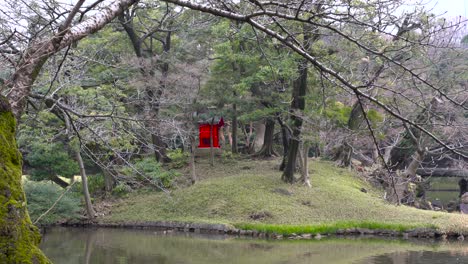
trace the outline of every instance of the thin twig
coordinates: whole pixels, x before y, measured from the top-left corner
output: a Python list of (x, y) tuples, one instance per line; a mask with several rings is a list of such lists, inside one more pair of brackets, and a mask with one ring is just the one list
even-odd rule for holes
[(58, 198), (52, 205), (49, 209), (37, 218), (33, 223), (34, 225), (38, 223), (38, 221), (48, 214), (58, 203), (71, 188), (76, 182), (75, 180), (72, 184), (67, 187), (67, 188)]

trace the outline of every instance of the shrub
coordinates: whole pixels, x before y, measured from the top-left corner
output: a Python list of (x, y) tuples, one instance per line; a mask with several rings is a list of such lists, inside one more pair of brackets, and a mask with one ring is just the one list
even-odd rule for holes
[[(104, 191), (105, 187), (104, 176), (101, 174), (95, 174), (91, 175), (88, 175), (87, 179), (88, 181), (88, 189), (90, 194), (93, 195), (99, 194)], [(81, 177), (73, 187), (73, 192), (81, 194), (83, 193), (82, 183), (81, 182)]]
[(119, 183), (116, 187), (112, 189), (112, 195), (120, 197), (124, 197), (125, 196), (132, 191), (132, 188), (126, 184), (124, 183)]
[(173, 180), (180, 174), (172, 170), (167, 170), (162, 167), (161, 164), (156, 161), (152, 158), (148, 157), (134, 162), (134, 166), (138, 173), (130, 168), (126, 168), (121, 172), (128, 176), (130, 176), (141, 182), (145, 182), (167, 188), (171, 187)]
[(64, 145), (60, 143), (51, 143), (47, 144), (35, 142), (30, 145), (31, 152), (26, 155), (25, 159), (31, 167), (31, 178), (37, 181), (47, 179), (53, 175), (58, 175), (69, 178), (79, 173), (79, 169), (78, 165), (69, 155)]
[(175, 149), (173, 150), (169, 150), (167, 155), (171, 160), (172, 161), (168, 164), (169, 168), (174, 169), (186, 167), (188, 165), (188, 161), (189, 153), (185, 152), (184, 152), (180, 149)]
[(104, 190), (105, 189), (105, 185), (104, 176), (100, 174), (96, 174), (94, 175), (89, 175), (88, 178), (88, 185), (89, 191), (91, 194), (95, 194), (100, 192)]
[(223, 164), (234, 163), (240, 158), (240, 155), (238, 154), (233, 154), (230, 150), (226, 150), (221, 153), (221, 161)]
[[(64, 191), (65, 190), (54, 184), (47, 182), (26, 181), (24, 184), (24, 190), (26, 195), (28, 211), (33, 222), (41, 215), (48, 210)], [(77, 218), (79, 216), (80, 206), (80, 198), (76, 193), (68, 192), (55, 206), (47, 215), (41, 218), (38, 224), (51, 224), (59, 221), (73, 219)]]

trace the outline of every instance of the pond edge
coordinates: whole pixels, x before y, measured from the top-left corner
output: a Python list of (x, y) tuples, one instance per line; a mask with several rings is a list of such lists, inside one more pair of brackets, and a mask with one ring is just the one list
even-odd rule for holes
[(188, 222), (166, 221), (140, 222), (114, 223), (91, 222), (81, 221), (83, 222), (65, 223), (43, 226), (42, 227), (60, 226), (69, 227), (89, 227), (112, 228), (135, 229), (151, 229), (160, 231), (171, 232), (175, 231), (191, 233), (214, 234), (223, 234), (237, 236), (274, 239), (320, 239), (327, 236), (343, 237), (352, 236), (365, 236), (386, 237), (403, 239), (416, 238), (420, 239), (463, 240), (468, 236), (468, 232), (458, 233), (460, 232), (446, 232), (431, 228), (416, 228), (405, 231), (400, 231), (385, 229), (349, 228), (343, 229), (339, 229), (335, 232), (321, 233), (301, 233), (281, 234), (273, 232), (265, 232), (252, 229), (240, 229), (228, 224), (194, 223)]

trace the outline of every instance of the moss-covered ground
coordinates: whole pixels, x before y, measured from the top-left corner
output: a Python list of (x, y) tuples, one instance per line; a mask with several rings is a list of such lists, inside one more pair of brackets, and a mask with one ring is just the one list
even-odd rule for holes
[[(312, 189), (298, 184), (292, 185), (284, 183), (280, 180), (281, 172), (277, 170), (278, 160), (255, 161), (244, 159), (225, 161), (219, 160), (214, 167), (209, 166), (207, 161), (202, 159), (196, 164), (200, 181), (193, 186), (176, 188), (168, 194), (154, 191), (134, 192), (114, 205), (111, 214), (104, 217), (100, 221), (118, 223), (168, 220), (172, 221), (228, 224), (243, 228), (288, 233), (306, 231), (313, 233), (322, 230), (334, 231), (338, 228), (360, 227), (375, 229), (390, 229), (400, 231), (418, 227), (424, 228), (429, 227), (443, 231), (468, 232), (468, 216), (464, 215), (421, 210), (405, 206), (398, 206), (387, 203), (383, 198), (383, 192), (371, 185), (349, 170), (336, 167), (333, 163), (317, 160), (310, 160), (310, 172)], [(368, 192), (363, 192), (363, 188)]]

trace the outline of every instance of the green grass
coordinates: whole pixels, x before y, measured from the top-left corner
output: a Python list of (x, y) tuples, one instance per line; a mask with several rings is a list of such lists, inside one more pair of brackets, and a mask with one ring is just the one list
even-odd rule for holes
[[(374, 230), (393, 230), (401, 233), (412, 229), (424, 227), (422, 225), (398, 224), (371, 222), (361, 221), (363, 222), (355, 221), (342, 221), (325, 224), (311, 225), (283, 225), (267, 224), (247, 223), (235, 224), (236, 228), (244, 230), (254, 230), (266, 233), (274, 233), (283, 235), (300, 234), (326, 234), (335, 233), (339, 230), (342, 230), (354, 228), (358, 228)], [(434, 225), (428, 225), (424, 228), (436, 228)]]
[[(384, 194), (348, 170), (336, 167), (330, 162), (310, 160), (310, 170), (312, 189), (298, 184), (292, 185), (283, 183), (280, 179), (281, 173), (277, 170), (278, 160), (254, 161), (238, 159), (225, 164), (217, 164), (214, 168), (207, 165), (208, 161), (203, 160), (196, 166), (200, 180), (195, 186), (177, 188), (169, 194), (154, 192), (131, 193), (128, 198), (117, 203), (112, 209), (112, 214), (101, 220), (105, 222), (137, 222), (167, 220), (185, 222), (220, 223), (253, 228), (260, 228), (282, 230), (332, 230), (355, 227), (381, 229), (401, 230), (418, 227), (422, 228), (433, 227), (443, 231), (468, 232), (468, 217), (463, 215), (419, 210), (411, 207), (391, 205), (382, 199)], [(250, 217), (254, 215), (263, 215), (266, 217), (254, 220)], [(361, 188), (365, 188), (367, 193), (361, 192)]]

